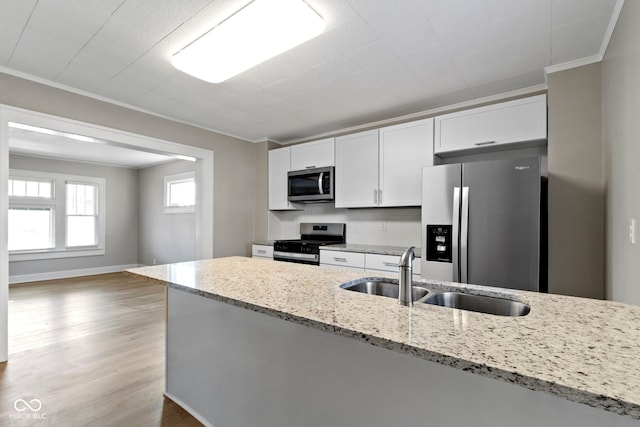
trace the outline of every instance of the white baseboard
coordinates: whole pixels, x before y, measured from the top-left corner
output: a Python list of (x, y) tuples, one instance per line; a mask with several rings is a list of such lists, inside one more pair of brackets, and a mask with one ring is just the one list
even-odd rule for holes
[(50, 272), (19, 275), (9, 276), (9, 284), (16, 284), (20, 283), (41, 281), (68, 278), (101, 274), (117, 272), (120, 272), (126, 269), (139, 267), (141, 265), (135, 264), (130, 264), (126, 265), (122, 265), (110, 266), (91, 268)]

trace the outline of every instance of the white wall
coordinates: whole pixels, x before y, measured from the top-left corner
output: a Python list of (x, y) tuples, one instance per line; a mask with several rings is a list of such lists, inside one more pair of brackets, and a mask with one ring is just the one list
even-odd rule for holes
[(66, 161), (54, 160), (18, 155), (10, 155), (10, 168), (106, 178), (106, 232), (105, 255), (99, 256), (69, 258), (29, 261), (9, 262), (9, 276), (22, 276), (33, 277), (38, 274), (74, 270), (92, 269), (113, 266), (137, 265), (138, 204), (137, 179), (137, 171), (132, 169)]
[[(640, 240), (635, 245), (629, 244), (629, 222), (632, 217), (640, 222), (640, 1), (626, 1), (622, 10), (603, 62), (603, 96), (605, 161), (607, 192), (606, 205), (607, 210), (606, 225), (606, 282), (607, 298), (618, 301), (636, 304), (640, 304)], [(636, 240), (640, 237), (638, 222), (636, 228)]]
[(138, 248), (138, 263), (148, 265), (159, 264), (195, 260), (196, 258), (195, 213), (164, 213), (164, 177), (170, 175), (193, 171), (195, 163), (182, 160), (172, 162), (138, 170), (139, 217)]
[(334, 205), (329, 203), (322, 203), (318, 204), (306, 204), (303, 211), (269, 211), (269, 239), (299, 238), (299, 222), (335, 222), (347, 224), (347, 243), (421, 247), (421, 211), (419, 207), (403, 208), (353, 209), (336, 209)]

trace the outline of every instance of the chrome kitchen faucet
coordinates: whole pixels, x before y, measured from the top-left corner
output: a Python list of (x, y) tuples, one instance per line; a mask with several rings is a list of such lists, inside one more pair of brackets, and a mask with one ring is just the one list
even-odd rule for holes
[(398, 303), (405, 306), (413, 306), (412, 283), (412, 263), (415, 258), (414, 247), (412, 246), (407, 249), (400, 258), (399, 269), (399, 292)]

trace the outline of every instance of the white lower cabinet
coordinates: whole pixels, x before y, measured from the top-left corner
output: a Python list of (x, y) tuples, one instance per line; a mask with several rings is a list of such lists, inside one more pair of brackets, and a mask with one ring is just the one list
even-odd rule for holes
[[(395, 273), (399, 273), (399, 268), (400, 256), (375, 254), (367, 253), (365, 256), (365, 271), (368, 273), (383, 272), (388, 273), (390, 272)], [(416, 258), (413, 262), (413, 279), (419, 279), (421, 275), (420, 259)]]
[(361, 253), (326, 250), (320, 250), (320, 267), (337, 268), (341, 268), (351, 270), (364, 272), (365, 266), (365, 254)]
[[(363, 272), (373, 275), (383, 273), (399, 273), (399, 266), (400, 256), (392, 255), (385, 255), (369, 253), (348, 252), (328, 250), (320, 250), (320, 266), (328, 268), (337, 268)], [(420, 259), (416, 258), (413, 263), (413, 279), (419, 279), (421, 275)]]
[(264, 258), (273, 259), (273, 246), (267, 245), (258, 245), (254, 244), (253, 246), (252, 244), (252, 257), (257, 258)]

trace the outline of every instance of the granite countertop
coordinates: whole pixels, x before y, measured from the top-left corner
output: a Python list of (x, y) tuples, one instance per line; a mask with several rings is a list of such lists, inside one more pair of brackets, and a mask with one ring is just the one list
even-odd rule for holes
[(454, 288), (464, 292), (501, 296), (530, 304), (531, 312), (523, 317), (502, 317), (417, 303), (411, 309), (400, 305), (393, 299), (342, 290), (338, 285), (364, 277), (360, 272), (323, 269), (319, 267), (254, 258), (231, 257), (218, 259), (136, 268), (127, 271), (174, 288), (365, 342), (388, 349), (558, 396), (640, 420), (640, 307), (607, 301), (423, 280), (417, 282), (431, 288), (447, 289)]
[[(359, 244), (348, 244), (340, 244), (321, 246), (320, 249), (327, 250), (333, 250), (347, 252), (366, 253), (400, 256), (405, 252), (408, 246), (389, 246), (381, 245)], [(421, 258), (421, 249), (416, 247), (414, 251), (416, 258)]]

